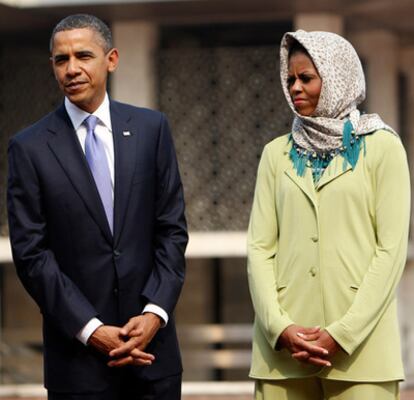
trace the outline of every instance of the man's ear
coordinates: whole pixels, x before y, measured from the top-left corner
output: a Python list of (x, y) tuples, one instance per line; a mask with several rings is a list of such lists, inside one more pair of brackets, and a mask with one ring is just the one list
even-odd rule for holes
[(107, 55), (108, 59), (108, 72), (114, 72), (118, 66), (119, 58), (118, 48), (114, 48), (110, 50)]
[(53, 72), (53, 75), (57, 81), (56, 72), (55, 74), (54, 64), (53, 57), (52, 54), (49, 58), (49, 63)]

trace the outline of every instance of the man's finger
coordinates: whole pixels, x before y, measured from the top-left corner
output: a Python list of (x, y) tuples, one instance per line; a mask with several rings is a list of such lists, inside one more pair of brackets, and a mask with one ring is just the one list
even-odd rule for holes
[(125, 336), (129, 335), (129, 332), (136, 327), (136, 323), (134, 320), (134, 318), (131, 318), (121, 329), (120, 331), (121, 335)]
[(126, 357), (120, 358), (122, 359), (111, 360), (108, 364), (109, 367), (122, 367), (128, 365), (151, 365), (155, 358), (152, 354), (146, 353), (141, 351), (135, 348), (131, 353), (131, 354)]
[(152, 362), (147, 360), (143, 360), (138, 358), (134, 358), (133, 364), (137, 366), (143, 366), (152, 365)]
[(128, 356), (123, 358), (109, 361), (107, 364), (110, 367), (120, 367), (125, 366), (131, 364), (133, 364), (133, 358), (132, 356)]
[(155, 356), (154, 355), (149, 353), (145, 353), (144, 351), (140, 350), (137, 348), (135, 348), (135, 349), (131, 351), (130, 355), (137, 359), (148, 360), (153, 361), (155, 360)]
[(130, 330), (128, 334), (128, 336), (132, 337), (136, 337), (141, 336), (144, 334), (144, 329), (142, 328), (135, 328), (131, 330)]
[(107, 365), (110, 367), (123, 367), (127, 365), (151, 365), (153, 361), (145, 359), (141, 359), (130, 356), (124, 358), (110, 361)]
[(122, 344), (118, 347), (117, 348), (110, 351), (109, 356), (112, 357), (117, 357), (128, 354), (139, 344), (139, 342), (135, 337), (130, 339), (126, 342)]

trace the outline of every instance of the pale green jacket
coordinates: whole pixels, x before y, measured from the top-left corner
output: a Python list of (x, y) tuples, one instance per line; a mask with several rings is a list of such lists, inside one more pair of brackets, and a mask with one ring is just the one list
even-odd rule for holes
[[(366, 137), (366, 155), (362, 149), (355, 171), (349, 165), (344, 171), (342, 156), (333, 159), (316, 186), (309, 168), (303, 178), (298, 176), (289, 157), (290, 144), (287, 135), (275, 139), (265, 147), (259, 166), (255, 193), (248, 233), (248, 279), (255, 315), (252, 362), (250, 376), (255, 378), (280, 379), (315, 375), (330, 379), (354, 381), (382, 381), (404, 379), (397, 318), (395, 291), (405, 265), (410, 211), (410, 184), (406, 155), (400, 139), (387, 131), (378, 131)], [(322, 368), (301, 364), (292, 358), (287, 350), (274, 350), (279, 336), (286, 327), (294, 323), (309, 327), (319, 325), (327, 330), (343, 349), (334, 356), (331, 368)]]

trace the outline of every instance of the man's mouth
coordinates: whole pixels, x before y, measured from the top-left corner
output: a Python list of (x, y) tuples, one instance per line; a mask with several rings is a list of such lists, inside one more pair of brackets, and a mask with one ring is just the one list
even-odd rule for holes
[(72, 82), (65, 84), (65, 89), (71, 91), (75, 91), (83, 87), (86, 83), (86, 82), (79, 81), (76, 81)]

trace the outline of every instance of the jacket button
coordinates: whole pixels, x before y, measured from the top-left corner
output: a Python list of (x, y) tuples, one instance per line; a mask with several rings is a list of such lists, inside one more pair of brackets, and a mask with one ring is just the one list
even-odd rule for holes
[(121, 254), (121, 252), (117, 250), (114, 250), (113, 253), (115, 257), (119, 257)]
[(319, 240), (317, 236), (313, 236), (311, 239), (312, 241), (316, 243), (317, 241), (318, 243), (318, 239)]
[(316, 276), (316, 272), (317, 272), (315, 267), (312, 267), (309, 272), (310, 272), (311, 276), (314, 276), (312, 277)]
[(114, 295), (118, 295), (119, 290), (117, 289), (119, 288), (114, 288), (113, 291)]

